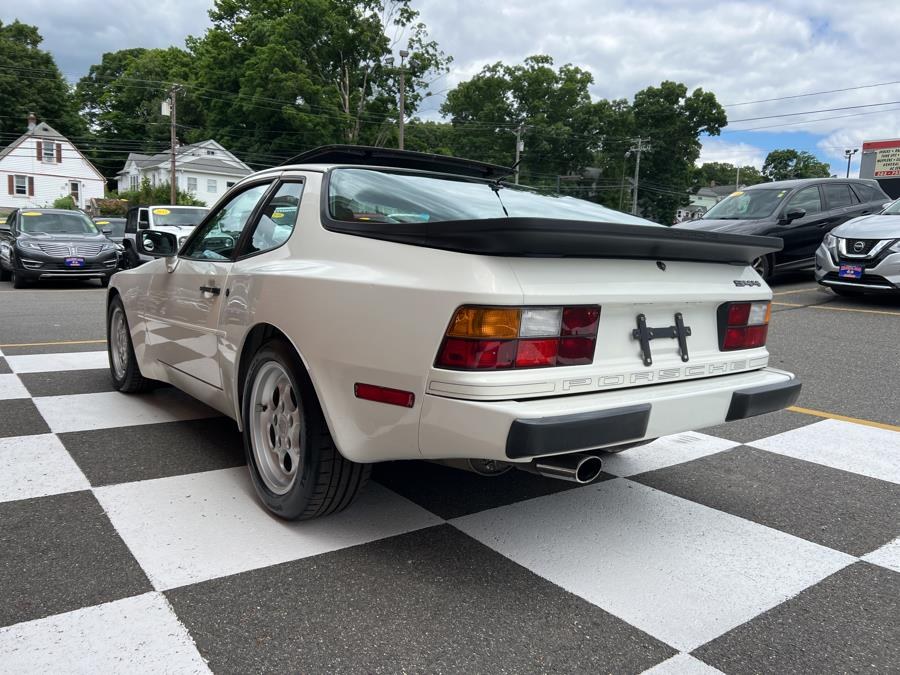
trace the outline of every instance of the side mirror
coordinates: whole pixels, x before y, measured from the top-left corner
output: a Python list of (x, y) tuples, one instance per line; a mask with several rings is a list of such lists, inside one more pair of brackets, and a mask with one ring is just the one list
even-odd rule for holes
[(111, 228), (102, 228), (101, 231), (104, 235), (108, 236), (113, 233)]
[(145, 212), (141, 212), (139, 216), (138, 225), (138, 229), (144, 230), (149, 229), (150, 225), (149, 220), (149, 215)]
[(174, 234), (156, 231), (141, 232), (137, 238), (137, 248), (139, 252), (156, 258), (174, 256), (178, 251), (177, 242)]
[(783, 216), (783, 220), (788, 223), (790, 223), (795, 220), (802, 218), (806, 215), (805, 209), (799, 208), (792, 208)]

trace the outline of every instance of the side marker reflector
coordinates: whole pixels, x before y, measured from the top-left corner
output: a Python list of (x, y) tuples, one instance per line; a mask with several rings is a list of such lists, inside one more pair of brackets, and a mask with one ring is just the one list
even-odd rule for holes
[(368, 384), (356, 383), (354, 387), (355, 396), (360, 399), (411, 408), (413, 407), (415, 400), (415, 395), (411, 392)]

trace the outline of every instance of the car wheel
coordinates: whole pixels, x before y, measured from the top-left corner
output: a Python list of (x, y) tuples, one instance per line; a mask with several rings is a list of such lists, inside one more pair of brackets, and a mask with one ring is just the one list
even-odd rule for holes
[(245, 453), (256, 492), (268, 510), (280, 517), (291, 520), (307, 520), (342, 510), (351, 504), (367, 482), (372, 466), (344, 459), (335, 446), (310, 379), (290, 346), (280, 340), (273, 340), (264, 344), (254, 356), (249, 366), (244, 384), (242, 406)]
[(129, 327), (123, 304), (120, 298), (116, 295), (110, 303), (108, 312), (107, 329), (108, 354), (111, 378), (114, 386), (118, 391), (125, 393), (135, 393), (149, 390), (154, 387), (155, 381), (142, 377), (135, 355)]
[(768, 256), (762, 256), (755, 259), (752, 264), (755, 271), (761, 276), (764, 281), (768, 281), (772, 274), (772, 267), (771, 258)]
[(111, 276), (106, 276), (99, 279), (101, 287), (106, 288), (109, 286)]
[(27, 287), (28, 282), (24, 276), (19, 273), (13, 268), (10, 272), (10, 280), (13, 288), (17, 289), (21, 289)]

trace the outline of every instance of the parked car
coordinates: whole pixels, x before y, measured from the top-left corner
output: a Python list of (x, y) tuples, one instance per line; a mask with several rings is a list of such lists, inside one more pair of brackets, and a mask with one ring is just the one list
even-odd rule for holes
[(115, 243), (118, 255), (118, 267), (123, 267), (125, 248), (123, 244), (125, 223), (125, 218), (97, 216), (92, 219), (97, 227), (102, 229), (108, 238)]
[(161, 379), (234, 418), (242, 429), (251, 476), (260, 500), (276, 515), (303, 520), (337, 511), (349, 505), (366, 481), (372, 462), (409, 459), (441, 460), (491, 475), (514, 468), (587, 483), (600, 473), (599, 449), (617, 450), (667, 434), (709, 426), (790, 406), (801, 386), (791, 373), (771, 368), (766, 344), (771, 292), (749, 263), (780, 248), (779, 239), (675, 230), (574, 198), (546, 195), (503, 182), (512, 170), (477, 162), (394, 150), (332, 147), (301, 155), (296, 164), (256, 173), (233, 187), (178, 251), (173, 234), (145, 231), (139, 243), (160, 259), (115, 275), (107, 296), (110, 375), (119, 392), (138, 392)]
[(827, 179), (804, 179), (764, 183), (741, 189), (715, 205), (700, 219), (677, 224), (676, 228), (739, 234), (751, 234), (778, 237), (783, 241), (783, 250), (760, 257), (754, 261), (754, 268), (767, 281), (776, 272), (813, 268), (816, 250), (828, 232), (845, 221), (860, 216), (879, 212), (890, 199), (874, 180), (825, 178)]
[(888, 293), (900, 293), (900, 199), (887, 206), (880, 214), (861, 217), (847, 222), (834, 229), (825, 239), (816, 254), (816, 281), (842, 295), (856, 295), (869, 292)]
[(116, 271), (118, 256), (115, 244), (81, 211), (50, 209), (17, 209), (10, 214), (5, 223), (0, 224), (0, 280), (11, 280), (14, 288), (22, 288), (30, 282), (42, 279), (98, 279), (104, 287), (108, 285), (111, 275)]
[(124, 253), (124, 267), (130, 268), (152, 260), (151, 256), (141, 253), (137, 245), (138, 233), (146, 230), (172, 233), (179, 245), (184, 242), (193, 230), (203, 219), (210, 209), (204, 207), (158, 205), (132, 207), (127, 213), (123, 239)]

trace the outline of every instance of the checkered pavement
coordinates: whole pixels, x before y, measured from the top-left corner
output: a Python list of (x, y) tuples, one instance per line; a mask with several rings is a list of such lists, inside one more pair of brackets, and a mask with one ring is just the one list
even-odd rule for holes
[(900, 433), (786, 412), (704, 431), (679, 434), (605, 459), (602, 481), (582, 487), (514, 471), (493, 480), (418, 461), (380, 465), (361, 500), (345, 513), (308, 523), (283, 523), (264, 512), (254, 497), (235, 424), (170, 387), (137, 397), (114, 393), (108, 380), (105, 351), (0, 356), (0, 673), (76, 672), (603, 672), (620, 673), (897, 672), (900, 667)]

